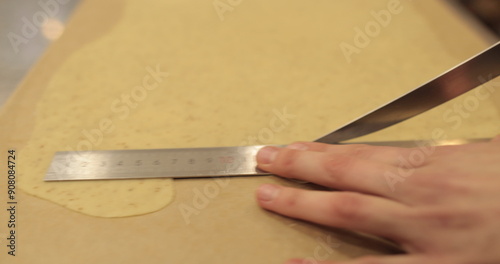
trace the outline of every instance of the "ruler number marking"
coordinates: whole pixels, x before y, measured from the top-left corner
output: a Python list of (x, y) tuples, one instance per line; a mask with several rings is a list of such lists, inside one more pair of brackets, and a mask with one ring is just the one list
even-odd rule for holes
[(238, 173), (247, 170), (251, 172), (254, 166), (247, 167), (246, 163), (252, 161), (252, 157), (244, 157), (243, 153), (227, 151), (224, 149), (209, 152), (180, 152), (172, 153), (168, 152), (162, 153), (145, 153), (133, 152), (122, 154), (111, 153), (100, 156), (93, 156), (85, 157), (85, 159), (75, 158), (63, 160), (61, 157), (62, 171), (55, 173), (74, 175), (73, 177), (89, 178), (101, 175), (127, 175), (122, 178), (128, 178), (128, 175), (133, 175), (139, 173), (138, 175), (152, 175), (156, 178), (159, 173), (164, 177), (163, 171), (175, 175), (200, 175), (200, 172), (206, 171), (207, 175), (234, 172)]
[(226, 164), (233, 163), (234, 161), (234, 157), (232, 156), (220, 156), (219, 159), (220, 163)]

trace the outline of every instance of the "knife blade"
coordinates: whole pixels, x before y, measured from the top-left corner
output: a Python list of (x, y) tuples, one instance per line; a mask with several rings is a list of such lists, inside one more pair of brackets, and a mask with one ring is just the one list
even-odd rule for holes
[(369, 134), (373, 132), (378, 131), (396, 124), (429, 110), (471, 90), (497, 77), (500, 73), (500, 41), (489, 48), (456, 66), (444, 73), (407, 93), (378, 108), (315, 140), (316, 142), (329, 143), (336, 143), (348, 140)]

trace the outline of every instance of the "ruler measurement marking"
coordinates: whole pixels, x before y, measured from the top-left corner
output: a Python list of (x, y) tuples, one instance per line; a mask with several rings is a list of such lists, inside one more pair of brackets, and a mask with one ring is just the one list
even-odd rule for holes
[(262, 146), (250, 146), (246, 147), (230, 147), (182, 149), (124, 150), (73, 152), (57, 152), (52, 163), (63, 164), (62, 166), (51, 166), (44, 180), (48, 181), (67, 180), (83, 180), (113, 178), (122, 178), (126, 179), (133, 178), (162, 177), (193, 177), (235, 175), (257, 175), (263, 172), (257, 171), (255, 160), (246, 157), (254, 156)]

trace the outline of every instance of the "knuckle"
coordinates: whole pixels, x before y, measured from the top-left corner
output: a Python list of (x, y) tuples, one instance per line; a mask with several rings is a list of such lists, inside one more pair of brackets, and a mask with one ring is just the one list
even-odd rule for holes
[(322, 165), (329, 175), (332, 181), (339, 182), (344, 182), (346, 181), (345, 177), (347, 177), (348, 173), (354, 162), (354, 157), (336, 154), (334, 155), (330, 155), (324, 160)]
[(445, 180), (437, 183), (437, 189), (439, 189), (446, 192), (446, 193), (451, 194), (463, 196), (467, 196), (471, 194), (472, 190), (472, 186), (469, 186), (459, 181), (453, 180)]
[(432, 227), (436, 227), (442, 229), (463, 229), (470, 228), (479, 224), (480, 224), (481, 220), (478, 214), (472, 210), (455, 209), (433, 208), (435, 209), (418, 211), (416, 214), (416, 218), (426, 223)]
[(395, 154), (397, 154), (402, 151), (397, 149), (396, 148), (383, 146), (377, 146), (362, 144), (356, 144), (350, 146), (350, 150), (347, 151), (349, 155), (363, 159), (369, 159), (382, 155), (391, 156)]
[(442, 174), (432, 174), (434, 175), (421, 174), (415, 175), (414, 179), (412, 179), (414, 184), (422, 188), (431, 192), (439, 191), (439, 196), (454, 196), (458, 195), (461, 196), (465, 196), (470, 195), (473, 191), (474, 186), (465, 181), (457, 179), (454, 175), (450, 175), (446, 173)]
[(292, 178), (296, 175), (294, 175), (296, 168), (297, 161), (299, 157), (300, 152), (288, 149), (282, 149), (278, 155), (277, 157), (277, 161), (274, 165), (279, 172), (282, 176), (292, 177)]
[(353, 221), (364, 220), (365, 216), (363, 212), (363, 207), (366, 205), (360, 194), (352, 193), (341, 193), (337, 196), (332, 198), (331, 202), (332, 216), (335, 218), (340, 219), (344, 221)]
[(360, 144), (350, 145), (350, 149), (348, 152), (349, 155), (360, 157), (368, 157), (372, 155), (374, 151), (373, 152), (373, 148), (367, 145)]
[(283, 198), (281, 203), (283, 207), (288, 208), (292, 208), (290, 209), (296, 208), (299, 202), (302, 198), (302, 193), (297, 190), (291, 189), (287, 189), (287, 191), (285, 197)]

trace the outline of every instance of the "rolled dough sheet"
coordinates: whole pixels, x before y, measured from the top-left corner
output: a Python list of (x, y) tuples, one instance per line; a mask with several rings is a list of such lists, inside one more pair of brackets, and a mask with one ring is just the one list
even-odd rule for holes
[[(28, 164), (21, 173), (19, 187), (31, 194), (85, 214), (104, 217), (117, 217), (143, 214), (161, 209), (171, 201), (174, 194), (171, 179), (64, 182), (43, 182), (43, 177), (54, 152), (71, 150), (128, 149), (225, 146), (263, 144), (284, 144), (297, 140), (311, 140), (405, 92), (463, 59), (454, 57), (436, 38), (432, 25), (425, 25), (426, 19), (416, 12), (410, 1), (401, 1), (403, 10), (382, 33), (348, 63), (339, 46), (341, 42), (352, 42), (357, 28), (374, 19), (370, 14), (341, 8), (336, 1), (320, 1), (312, 5), (307, 1), (245, 1), (226, 14), (224, 21), (220, 20), (211, 2), (183, 1), (128, 1), (121, 19), (108, 34), (82, 47), (67, 58), (54, 75), (39, 101), (36, 114), (36, 124), (30, 140), (20, 152), (24, 164)], [(391, 133), (377, 138), (381, 140), (426, 137), (430, 127), (443, 126), (442, 115), (448, 105), (423, 117), (418, 122), (402, 124)], [(381, 10), (387, 7), (387, 1), (370, 2), (370, 8)], [(491, 113), (492, 104), (486, 101), (476, 113)], [(470, 128), (485, 123), (478, 119), (468, 119)], [(419, 29), (408, 37), (397, 38), (413, 27)], [(450, 136), (463, 134), (449, 129)], [(441, 50), (429, 54), (426, 50)], [(335, 25), (340, 21), (344, 26)]]

